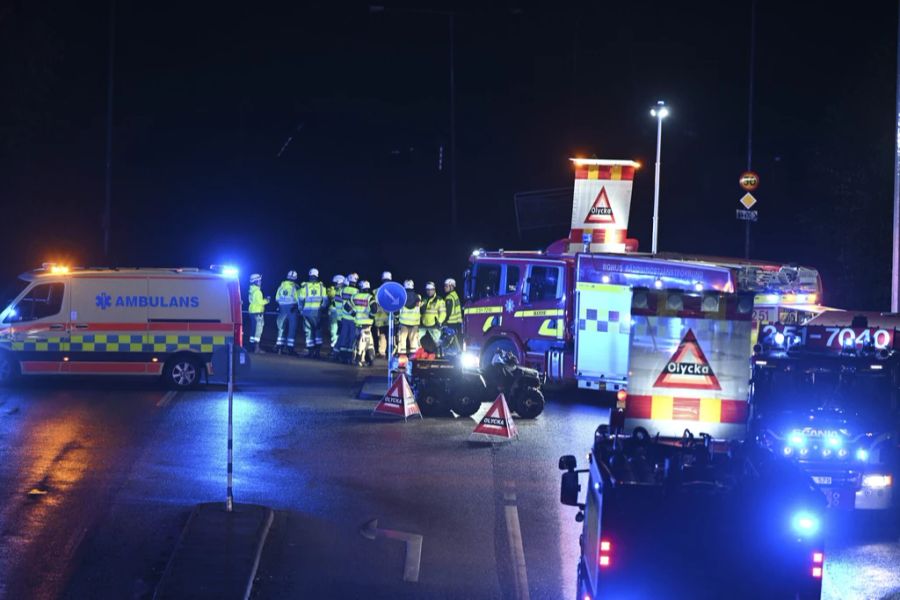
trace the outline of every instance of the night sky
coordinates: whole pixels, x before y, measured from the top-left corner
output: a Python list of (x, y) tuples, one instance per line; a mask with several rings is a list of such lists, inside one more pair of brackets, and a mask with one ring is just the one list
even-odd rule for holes
[[(555, 5), (386, 3), (387, 11), (371, 14), (366, 3), (140, 3), (118, 0), (114, 109), (112, 257), (101, 255), (109, 8), (107, 2), (37, 2), (0, 0), (0, 193), (4, 212), (0, 273), (5, 279), (55, 257), (84, 265), (201, 266), (228, 261), (265, 275), (270, 294), (286, 270), (318, 266), (326, 277), (355, 270), (374, 281), (385, 267), (419, 282), (461, 274), (472, 247), (539, 248), (567, 233), (566, 228), (518, 238), (512, 200), (514, 192), (571, 185), (570, 155), (629, 158), (643, 162), (635, 182), (630, 232), (649, 251), (656, 125), (647, 109), (661, 98), (673, 112), (664, 124), (660, 250), (741, 256), (744, 230), (736, 218), (739, 173), (746, 167), (750, 2), (575, 2)], [(865, 10), (827, 10), (825, 4), (758, 1), (753, 164), (761, 179), (752, 257), (815, 265), (824, 274), (827, 304), (851, 308), (889, 308), (897, 26), (896, 2), (867, 3)], [(412, 7), (456, 11), (457, 163), (461, 230), (455, 238), (449, 227), (448, 17), (390, 10)]]

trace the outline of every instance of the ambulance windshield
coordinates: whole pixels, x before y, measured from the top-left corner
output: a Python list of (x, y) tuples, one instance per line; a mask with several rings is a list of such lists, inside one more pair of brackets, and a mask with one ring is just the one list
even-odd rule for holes
[(30, 283), (30, 282), (20, 279), (16, 279), (3, 287), (2, 295), (0, 295), (0, 306), (5, 314), (12, 303)]

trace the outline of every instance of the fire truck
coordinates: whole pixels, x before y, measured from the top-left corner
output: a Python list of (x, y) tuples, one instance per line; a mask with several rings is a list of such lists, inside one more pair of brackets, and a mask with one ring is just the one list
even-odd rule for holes
[[(637, 241), (626, 237), (632, 185), (637, 163), (621, 160), (575, 160), (575, 186), (570, 236), (541, 251), (474, 251), (465, 280), (464, 324), (466, 347), (486, 364), (499, 349), (512, 352), (524, 365), (538, 369), (551, 381), (574, 384), (585, 389), (616, 392), (628, 388), (632, 289), (641, 287), (653, 290), (678, 290), (701, 294), (750, 294), (753, 305), (749, 319), (755, 324), (802, 323), (821, 311), (822, 284), (816, 269), (794, 265), (667, 253), (657, 255), (636, 253)], [(744, 358), (749, 361), (757, 327), (751, 327)]]
[(753, 377), (751, 389), (752, 432), (775, 451), (796, 462), (812, 476), (833, 509), (876, 511), (895, 525), (899, 504), (894, 489), (900, 465), (900, 349), (897, 334), (900, 316), (827, 310), (801, 327), (776, 323), (763, 327), (753, 358)]

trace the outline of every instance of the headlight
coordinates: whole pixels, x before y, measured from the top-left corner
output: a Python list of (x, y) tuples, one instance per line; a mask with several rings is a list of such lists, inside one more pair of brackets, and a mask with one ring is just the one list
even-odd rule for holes
[(892, 486), (892, 475), (871, 474), (869, 475), (864, 475), (862, 483), (863, 487), (873, 489), (883, 489)]
[(826, 441), (828, 446), (832, 448), (838, 448), (842, 446), (842, 441), (840, 437), (836, 436), (829, 436)]
[(856, 460), (863, 462), (867, 461), (869, 457), (869, 454), (867, 450), (863, 448), (858, 448), (855, 454)]
[(801, 511), (794, 514), (791, 523), (793, 530), (798, 534), (802, 536), (809, 536), (813, 535), (819, 530), (820, 522), (817, 516), (807, 511)]
[(472, 352), (463, 352), (460, 356), (460, 362), (462, 367), (468, 369), (478, 369), (480, 366), (480, 359), (478, 355)]

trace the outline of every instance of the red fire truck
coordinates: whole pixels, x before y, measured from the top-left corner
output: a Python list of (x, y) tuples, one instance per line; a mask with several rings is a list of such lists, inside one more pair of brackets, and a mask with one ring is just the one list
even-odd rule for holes
[[(753, 295), (753, 323), (802, 323), (820, 312), (821, 282), (817, 271), (807, 267), (733, 259), (673, 254), (641, 254), (633, 251), (637, 241), (628, 239), (626, 230), (631, 196), (631, 184), (637, 165), (631, 161), (575, 160), (575, 194), (570, 237), (553, 243), (544, 251), (474, 251), (466, 277), (464, 315), (466, 348), (486, 362), (500, 349), (511, 351), (523, 364), (538, 369), (552, 381), (572, 383), (586, 389), (616, 391), (626, 387), (629, 359), (629, 332), (633, 288), (727, 294), (746, 292)], [(748, 362), (755, 339), (754, 326), (745, 351)]]

